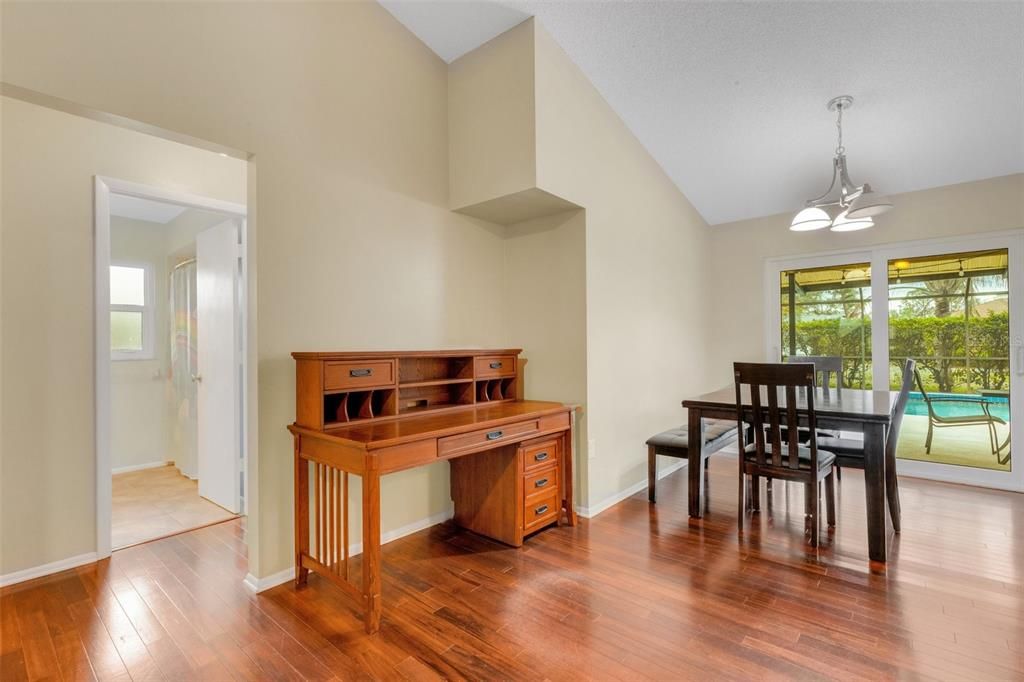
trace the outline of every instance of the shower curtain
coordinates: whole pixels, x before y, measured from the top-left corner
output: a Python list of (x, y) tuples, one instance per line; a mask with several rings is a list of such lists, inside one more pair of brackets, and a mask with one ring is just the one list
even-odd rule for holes
[(171, 411), (170, 432), (171, 455), (182, 474), (194, 479), (198, 477), (197, 462), (197, 428), (196, 385), (192, 378), (196, 368), (196, 284), (197, 270), (195, 260), (190, 260), (180, 264), (173, 269), (170, 276), (170, 365), (169, 382)]

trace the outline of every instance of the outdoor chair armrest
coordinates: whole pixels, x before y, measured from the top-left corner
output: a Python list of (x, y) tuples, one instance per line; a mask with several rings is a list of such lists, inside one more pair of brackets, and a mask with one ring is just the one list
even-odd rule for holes
[(980, 396), (973, 396), (966, 395), (957, 397), (945, 396), (929, 396), (928, 400), (932, 402), (967, 402), (972, 403), (987, 404), (992, 402), (985, 398)]

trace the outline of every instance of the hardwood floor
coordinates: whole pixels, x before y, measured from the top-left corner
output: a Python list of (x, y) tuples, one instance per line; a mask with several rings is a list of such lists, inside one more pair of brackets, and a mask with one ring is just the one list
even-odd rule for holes
[(182, 475), (175, 466), (164, 466), (112, 475), (112, 547), (121, 548), (229, 519), (237, 515), (199, 496), (197, 482)]
[(3, 680), (76, 678), (125, 679), (552, 679), (883, 679), (1010, 680), (1024, 676), (1024, 496), (902, 479), (904, 533), (895, 540), (886, 572), (872, 572), (867, 563), (862, 483), (853, 471), (846, 472), (838, 493), (838, 527), (834, 538), (815, 551), (802, 542), (802, 489), (776, 482), (770, 505), (737, 540), (735, 460), (711, 457), (709, 514), (699, 526), (687, 524), (685, 469), (661, 481), (657, 506), (650, 506), (643, 491), (577, 528), (552, 528), (533, 537), (518, 551), (444, 524), (384, 546), (384, 619), (379, 635), (366, 636), (353, 604), (336, 588), (314, 576), (301, 592), (285, 584), (256, 597), (241, 585), (246, 568), (243, 520), (236, 520), (116, 552), (111, 560), (0, 591), (0, 676)]

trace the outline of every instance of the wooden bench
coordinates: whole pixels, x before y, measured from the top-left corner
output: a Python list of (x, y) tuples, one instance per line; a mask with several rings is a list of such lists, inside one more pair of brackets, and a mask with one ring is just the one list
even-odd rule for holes
[[(648, 448), (648, 495), (650, 502), (656, 502), (657, 455), (681, 458), (688, 458), (688, 427), (685, 425), (654, 435), (646, 441)], [(706, 466), (708, 456), (731, 442), (737, 435), (737, 426), (735, 420), (707, 419), (704, 423), (705, 440), (701, 452), (701, 464)]]

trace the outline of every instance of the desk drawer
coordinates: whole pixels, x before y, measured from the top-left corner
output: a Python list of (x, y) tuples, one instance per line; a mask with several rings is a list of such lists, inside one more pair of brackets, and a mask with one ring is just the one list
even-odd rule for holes
[(513, 355), (505, 355), (501, 356), (483, 356), (475, 358), (475, 375), (477, 379), (494, 377), (513, 376), (516, 374), (516, 357)]
[(327, 362), (324, 366), (324, 390), (328, 391), (374, 387), (394, 385), (395, 381), (395, 362), (391, 360), (375, 360), (363, 362), (356, 361), (334, 362)]
[(523, 477), (524, 493), (524, 497), (545, 494), (552, 490), (558, 490), (559, 485), (560, 469), (556, 466), (552, 466), (548, 468), (536, 468), (525, 473)]
[(551, 466), (552, 464), (560, 462), (560, 441), (556, 438), (535, 443), (528, 445), (523, 448), (523, 467), (525, 472), (530, 472)]
[(492, 448), (507, 442), (515, 442), (540, 431), (540, 420), (533, 419), (527, 421), (510, 424), (485, 430), (476, 431), (438, 439), (437, 446), (438, 457), (447, 457)]
[(557, 488), (544, 496), (532, 496), (525, 501), (524, 510), (524, 534), (532, 532), (544, 526), (557, 521), (560, 510), (560, 500)]

